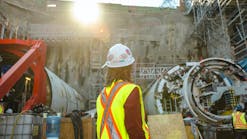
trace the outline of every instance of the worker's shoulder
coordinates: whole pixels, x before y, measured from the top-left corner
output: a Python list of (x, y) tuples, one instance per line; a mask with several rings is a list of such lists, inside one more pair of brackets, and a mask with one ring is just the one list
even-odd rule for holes
[(129, 82), (128, 81), (126, 85), (130, 87), (136, 87), (140, 88), (140, 86), (134, 83)]

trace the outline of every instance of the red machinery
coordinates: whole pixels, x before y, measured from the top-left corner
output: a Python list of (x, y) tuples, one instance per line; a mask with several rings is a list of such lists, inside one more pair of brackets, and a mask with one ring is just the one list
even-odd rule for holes
[[(4, 96), (8, 94), (11, 89), (16, 83), (25, 73), (26, 72), (31, 69), (32, 72), (34, 76), (33, 77), (32, 94), (28, 100), (26, 102), (22, 110), (26, 110), (30, 109), (35, 105), (41, 103), (45, 104), (46, 102), (46, 78), (47, 78), (45, 70), (46, 52), (47, 47), (46, 46), (42, 41), (20, 40), (0, 40), (0, 54), (4, 55), (8, 53), (9, 54), (14, 55), (18, 58), (16, 62), (11, 65), (10, 69), (8, 69), (6, 73), (2, 74), (1, 78), (0, 79), (0, 98), (1, 100)], [(2, 63), (0, 60), (0, 64), (4, 63), (4, 60)]]

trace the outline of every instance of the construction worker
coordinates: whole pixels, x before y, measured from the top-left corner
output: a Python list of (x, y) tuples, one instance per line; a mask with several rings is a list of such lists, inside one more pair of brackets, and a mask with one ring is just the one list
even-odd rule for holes
[(148, 127), (146, 123), (144, 105), (142, 97), (141, 87), (131, 82), (131, 75), (132, 65), (135, 60), (130, 50), (127, 46), (120, 44), (116, 44), (110, 48), (108, 52), (107, 59), (106, 63), (101, 67), (107, 67), (107, 71), (106, 80), (105, 86), (99, 95), (97, 99), (96, 105), (97, 111), (97, 138), (100, 139), (149, 139), (149, 134)]
[(247, 126), (246, 119), (247, 119), (246, 115), (243, 111), (243, 109), (241, 105), (237, 105), (233, 113), (232, 114), (232, 120), (234, 131), (234, 133), (235, 139), (246, 139), (247, 137)]

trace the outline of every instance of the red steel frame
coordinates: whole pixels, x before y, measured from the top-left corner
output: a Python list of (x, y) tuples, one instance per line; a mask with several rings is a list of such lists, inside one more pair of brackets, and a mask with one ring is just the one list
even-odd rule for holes
[(0, 40), (0, 52), (5, 52), (13, 54), (21, 58), (0, 78), (0, 99), (4, 97), (16, 83), (29, 68), (31, 68), (34, 74), (34, 82), (33, 86), (32, 95), (28, 101), (26, 103), (22, 110), (27, 110), (31, 109), (34, 105), (42, 103), (43, 104), (47, 103), (46, 102), (46, 75), (45, 70), (46, 52), (47, 48), (43, 41), (27, 40), (3, 39), (5, 40)]

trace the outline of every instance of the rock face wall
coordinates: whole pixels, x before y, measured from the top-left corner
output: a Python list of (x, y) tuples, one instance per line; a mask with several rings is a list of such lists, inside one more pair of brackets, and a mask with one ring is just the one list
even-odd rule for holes
[(99, 71), (97, 66), (96, 70), (92, 62), (98, 56), (91, 52), (92, 48), (99, 50), (104, 46), (96, 43), (100, 41), (93, 38), (87, 38), (87, 39), (71, 41), (57, 41), (54, 43), (48, 43), (48, 47), (47, 60), (46, 66), (57, 75), (72, 87), (78, 91), (86, 100), (90, 98), (90, 99), (94, 99), (102, 87), (102, 85), (95, 89), (95, 85), (98, 85), (98, 83), (103, 83), (103, 78)]
[[(190, 37), (194, 29), (191, 17), (182, 15), (184, 14), (179, 10), (152, 8), (128, 7), (117, 5), (102, 5), (103, 13), (100, 22), (96, 25), (82, 26), (74, 22), (61, 22), (63, 19), (57, 19), (49, 23), (45, 23), (46, 29), (38, 29), (39, 25), (41, 28), (43, 24), (32, 24), (36, 27), (31, 29), (32, 35), (30, 36), (44, 38), (48, 46), (47, 67), (54, 72), (84, 96), (88, 100), (95, 100), (102, 87), (105, 70), (99, 67), (104, 64), (108, 48), (117, 43), (125, 44), (131, 48), (136, 59), (136, 63), (170, 64), (177, 64), (188, 61), (198, 60), (197, 40)], [(45, 30), (51, 33), (37, 33)], [(63, 30), (57, 27), (63, 25)], [(46, 36), (53, 33), (53, 37)], [(61, 36), (61, 34), (67, 34), (68, 36)], [(89, 102), (89, 107), (92, 107)], [(59, 26), (54, 26), (56, 24)]]
[(196, 48), (197, 41), (191, 40), (190, 35), (193, 30), (193, 26), (191, 21), (189, 17), (184, 16), (183, 13), (178, 10), (171, 10), (167, 9), (165, 10), (160, 10), (159, 14), (142, 15), (138, 16), (134, 15), (130, 15), (124, 19), (128, 27), (122, 28), (118, 28), (114, 29), (111, 37), (112, 43), (121, 42), (132, 48), (136, 57), (138, 58), (138, 62), (152, 63), (161, 64), (175, 64), (183, 62), (188, 61), (193, 58), (195, 59), (198, 57)]
[(225, 32), (228, 30), (223, 30), (223, 26), (224, 25), (215, 27), (215, 30), (209, 30), (208, 33), (210, 35), (206, 35), (208, 36), (207, 41), (208, 42), (207, 47), (208, 53), (208, 57), (219, 57), (223, 58), (234, 59), (233, 54), (231, 47), (230, 40), (228, 33)]
[[(46, 1), (44, 0), (28, 0), (30, 1), (22, 0), (1, 0), (0, 3), (0, 25), (1, 29), (4, 28), (4, 35), (0, 37), (5, 38), (11, 38), (26, 39), (28, 38), (27, 34), (28, 30), (28, 25), (32, 20), (37, 19), (37, 14), (39, 17), (39, 21), (43, 20), (41, 19), (47, 16), (43, 11), (45, 11), (46, 7)], [(2, 34), (2, 29), (1, 32)]]

